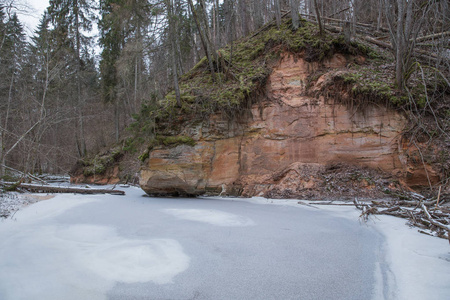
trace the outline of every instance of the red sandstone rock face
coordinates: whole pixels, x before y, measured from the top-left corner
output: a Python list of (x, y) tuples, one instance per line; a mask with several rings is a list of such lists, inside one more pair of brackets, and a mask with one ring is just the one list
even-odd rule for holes
[[(337, 55), (321, 64), (307, 62), (303, 59), (287, 53), (282, 58), (279, 65), (275, 67), (267, 85), (267, 98), (251, 107), (251, 116), (229, 130), (229, 124), (218, 115), (213, 116), (209, 121), (196, 128), (186, 128), (184, 133), (193, 137), (198, 143), (193, 147), (185, 145), (153, 150), (145, 167), (141, 169), (140, 185), (148, 194), (187, 194), (194, 195), (208, 192), (250, 196), (267, 195), (270, 190), (313, 190), (319, 183), (318, 174), (323, 171), (325, 166), (334, 163), (343, 163), (374, 168), (402, 177), (406, 172), (407, 167), (400, 139), (407, 120), (401, 115), (384, 107), (372, 105), (363, 109), (353, 108), (319, 97), (312, 97), (307, 94), (308, 77), (319, 69), (327, 71), (308, 89), (312, 91), (319, 91), (323, 84), (348, 64), (343, 55)], [(343, 94), (341, 99), (349, 96)]]

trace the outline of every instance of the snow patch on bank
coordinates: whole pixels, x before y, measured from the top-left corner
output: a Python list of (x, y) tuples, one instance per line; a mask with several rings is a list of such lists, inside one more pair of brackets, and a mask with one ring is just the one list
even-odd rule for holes
[(64, 194), (56, 196), (54, 199), (47, 201), (42, 201), (30, 206), (25, 209), (20, 210), (20, 212), (14, 216), (15, 221), (20, 221), (26, 223), (31, 223), (57, 216), (71, 209), (82, 205), (96, 202), (101, 200), (97, 197), (84, 197), (81, 195), (67, 195)]
[(256, 224), (252, 220), (246, 217), (238, 215), (232, 214), (217, 210), (191, 209), (164, 209), (163, 212), (173, 216), (177, 218), (185, 220), (201, 222), (206, 223), (217, 226), (232, 227), (251, 226)]

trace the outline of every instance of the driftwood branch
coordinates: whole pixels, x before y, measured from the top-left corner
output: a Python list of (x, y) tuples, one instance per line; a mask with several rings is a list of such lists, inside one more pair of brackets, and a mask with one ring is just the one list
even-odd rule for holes
[(355, 207), (361, 211), (360, 219), (366, 222), (369, 219), (370, 215), (389, 215), (408, 219), (410, 225), (421, 228), (420, 232), (448, 239), (450, 240), (450, 208), (440, 206), (444, 201), (440, 203), (436, 200), (431, 199), (427, 199), (423, 196), (416, 193), (410, 193), (407, 195), (401, 195), (403, 199), (408, 196), (409, 200), (391, 201), (372, 201), (371, 204), (362, 204), (355, 198), (354, 203)]
[(433, 218), (428, 211), (428, 210), (425, 205), (422, 204), (421, 206), (424, 212), (426, 217), (431, 224), (435, 226), (443, 229), (447, 231), (447, 233), (450, 233), (450, 227), (449, 225), (445, 225), (438, 221)]

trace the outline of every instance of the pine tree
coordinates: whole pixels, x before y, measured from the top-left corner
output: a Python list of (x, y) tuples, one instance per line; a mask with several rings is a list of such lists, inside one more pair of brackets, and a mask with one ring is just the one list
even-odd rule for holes
[[(6, 30), (5, 17), (4, 6), (0, 4), (0, 53), (1, 53), (5, 39), (6, 39)], [(0, 55), (0, 59), (1, 61), (1, 57)]]
[(123, 18), (121, 18), (121, 10), (124, 5), (124, 0), (102, 0), (100, 3), (100, 7), (101, 19), (99, 23), (100, 32), (101, 32), (100, 44), (102, 48), (100, 67), (101, 77), (102, 96), (105, 102), (113, 103), (114, 107), (115, 133), (115, 139), (117, 143), (119, 140), (119, 122), (120, 120), (119, 101), (117, 93), (118, 81), (118, 77), (116, 63), (118, 60), (125, 43)]
[(21, 71), (27, 46), (23, 27), (15, 13), (4, 23), (4, 13), (0, 13), (1, 22), (2, 36), (0, 52), (0, 136), (0, 176), (3, 176), (7, 156), (16, 146), (10, 147), (8, 144), (9, 131), (12, 106), (18, 103), (13, 100), (17, 92), (17, 87), (21, 78)]
[(75, 79), (76, 84), (77, 106), (78, 118), (76, 135), (78, 153), (82, 158), (86, 153), (86, 144), (84, 136), (84, 127), (83, 114), (84, 100), (82, 96), (83, 85), (81, 76), (83, 63), (81, 55), (82, 47), (89, 44), (89, 38), (83, 32), (92, 30), (92, 23), (95, 18), (94, 11), (94, 0), (51, 0), (48, 12), (56, 31), (58, 40), (64, 45), (73, 51), (73, 57), (76, 70)]
[(138, 112), (141, 105), (143, 95), (142, 91), (143, 77), (145, 70), (144, 55), (145, 41), (147, 34), (147, 29), (151, 20), (152, 7), (147, 0), (127, 0), (120, 9), (120, 13), (123, 24), (124, 40), (124, 46), (118, 59), (117, 68), (120, 86), (119, 89), (119, 97), (125, 99), (126, 111), (129, 117)]

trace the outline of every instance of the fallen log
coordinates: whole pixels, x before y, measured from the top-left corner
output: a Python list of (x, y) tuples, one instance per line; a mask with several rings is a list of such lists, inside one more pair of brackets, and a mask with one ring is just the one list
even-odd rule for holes
[(16, 187), (30, 192), (39, 193), (67, 193), (90, 194), (104, 194), (121, 195), (125, 195), (125, 191), (110, 189), (96, 189), (90, 188), (72, 187), (68, 187), (40, 185), (21, 183)]
[(443, 32), (429, 35), (420, 37), (419, 36), (416, 40), (417, 43), (424, 41), (426, 41), (432, 39), (439, 38), (443, 38), (450, 35), (450, 31), (445, 31), (447, 32)]
[[(422, 57), (431, 60), (436, 61), (436, 60), (440, 59), (436, 54), (426, 51), (419, 49), (414, 49), (413, 52), (413, 56), (418, 57)], [(362, 40), (366, 40), (365, 41), (376, 45), (387, 49), (393, 50), (393, 46), (389, 43), (383, 42), (366, 35), (367, 36), (359, 36)], [(443, 57), (441, 59), (445, 60), (449, 60), (447, 58)]]
[[(333, 18), (321, 16), (322, 19), (326, 21), (330, 21), (340, 23), (353, 23), (353, 21), (346, 20)], [(360, 23), (361, 22), (356, 22), (353, 24), (360, 26), (373, 29), (376, 29), (377, 27), (376, 25)], [(315, 18), (315, 15), (305, 14), (300, 14), (301, 16), (311, 18)], [(390, 31), (386, 28), (379, 27), (381, 28), (378, 28), (382, 31), (386, 32)]]
[[(354, 206), (354, 204), (350, 203), (336, 203), (331, 201), (327, 202), (314, 202), (316, 201), (309, 203), (312, 205), (318, 205), (335, 206)], [(359, 204), (362, 206), (367, 206), (367, 204)], [(299, 200), (299, 204), (305, 204), (300, 202)]]

